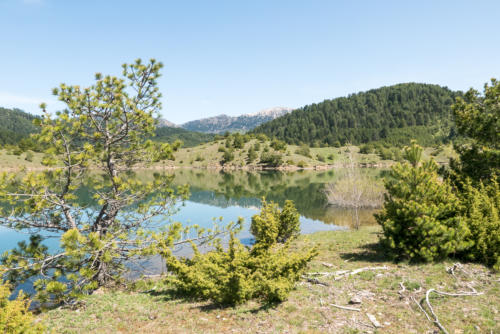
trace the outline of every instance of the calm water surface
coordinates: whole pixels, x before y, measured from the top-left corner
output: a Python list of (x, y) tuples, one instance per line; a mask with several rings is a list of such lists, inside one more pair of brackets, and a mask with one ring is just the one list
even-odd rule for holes
[[(260, 211), (261, 198), (265, 196), (268, 201), (276, 201), (281, 207), (287, 199), (293, 200), (301, 216), (300, 220), (302, 233), (349, 228), (352, 224), (352, 216), (350, 210), (329, 206), (325, 192), (325, 185), (337, 181), (343, 177), (345, 171), (338, 169), (323, 171), (302, 171), (290, 172), (266, 171), (257, 172), (237, 171), (227, 172), (206, 170), (185, 169), (174, 171), (174, 185), (188, 184), (192, 195), (184, 204), (178, 206), (178, 212), (168, 219), (181, 222), (186, 225), (195, 224), (206, 227), (212, 227), (212, 218), (223, 217), (224, 222), (236, 221), (240, 216), (245, 219), (244, 229), (239, 236), (244, 243), (251, 243), (251, 236), (248, 230), (252, 216)], [(15, 247), (20, 240), (29, 240), (29, 235), (19, 232), (0, 227), (0, 253)], [(362, 225), (374, 224), (373, 209), (361, 210), (360, 216)], [(384, 171), (368, 169), (364, 171), (376, 179)], [(49, 239), (44, 242), (53, 249), (58, 247), (59, 239)], [(146, 177), (150, 171), (138, 172), (138, 177)]]

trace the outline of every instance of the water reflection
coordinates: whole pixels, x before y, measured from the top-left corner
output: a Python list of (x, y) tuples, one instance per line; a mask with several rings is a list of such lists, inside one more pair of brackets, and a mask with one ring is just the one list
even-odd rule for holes
[[(222, 208), (233, 206), (246, 207), (260, 207), (260, 199), (264, 196), (269, 199), (283, 205), (286, 199), (293, 200), (300, 214), (304, 217), (325, 223), (349, 227), (353, 227), (352, 214), (350, 209), (329, 206), (325, 192), (325, 186), (329, 183), (337, 181), (345, 175), (345, 171), (341, 169), (322, 171), (302, 171), (290, 172), (268, 171), (257, 172), (239, 171), (230, 172), (205, 170), (192, 170), (186, 169), (174, 171), (175, 177), (173, 181), (175, 185), (189, 184), (191, 191), (190, 201), (201, 203)], [(360, 225), (370, 225), (375, 224), (373, 213), (377, 211), (373, 209), (361, 209), (360, 214)], [(363, 172), (374, 178), (380, 178), (383, 170), (368, 169)]]

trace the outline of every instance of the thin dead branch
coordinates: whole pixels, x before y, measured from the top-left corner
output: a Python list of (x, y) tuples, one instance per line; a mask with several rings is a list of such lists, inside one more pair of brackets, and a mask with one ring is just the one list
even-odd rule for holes
[(351, 307), (343, 306), (335, 304), (330, 303), (331, 306), (341, 309), (346, 310), (355, 311), (360, 312), (362, 310), (357, 308)]

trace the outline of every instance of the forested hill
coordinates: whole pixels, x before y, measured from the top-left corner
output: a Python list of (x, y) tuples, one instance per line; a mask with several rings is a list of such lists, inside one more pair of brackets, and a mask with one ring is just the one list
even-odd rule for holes
[(156, 129), (156, 135), (153, 139), (156, 141), (173, 143), (176, 140), (181, 140), (184, 147), (192, 147), (213, 140), (214, 136), (213, 134), (203, 133), (185, 130), (185, 129), (174, 127), (163, 126)]
[(269, 136), (284, 140), (291, 144), (306, 143), (312, 145), (335, 145), (347, 143), (358, 144), (373, 141), (383, 141), (394, 145), (406, 144), (412, 139), (417, 139), (422, 145), (430, 145), (447, 141), (454, 133), (450, 106), (461, 93), (452, 91), (447, 88), (436, 85), (413, 83), (405, 83), (380, 88), (305, 106), (279, 118), (263, 124), (254, 129), (253, 133), (263, 133)]
[(18, 144), (20, 140), (27, 137), (32, 133), (37, 132), (37, 127), (33, 124), (33, 120), (37, 117), (35, 116), (24, 112), (18, 109), (8, 109), (0, 107), (0, 145), (11, 144)]

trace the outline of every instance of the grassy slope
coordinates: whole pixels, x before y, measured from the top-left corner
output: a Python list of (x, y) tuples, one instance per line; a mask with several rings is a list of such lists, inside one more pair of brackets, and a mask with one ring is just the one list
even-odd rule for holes
[[(164, 163), (159, 163), (158, 166), (162, 166), (195, 167), (200, 168), (221, 167), (220, 162), (224, 153), (218, 151), (219, 146), (224, 146), (224, 141), (222, 141), (211, 142), (188, 148), (181, 148), (175, 155), (175, 161), (168, 161)], [(346, 152), (346, 147), (336, 148), (332, 147), (316, 148), (310, 148), (311, 158), (295, 153), (298, 147), (293, 145), (287, 145), (286, 152), (282, 153), (285, 166), (295, 166), (301, 161), (305, 163), (306, 167), (323, 166), (331, 164), (337, 164), (341, 165), (349, 161)], [(24, 153), (19, 156), (14, 155), (9, 151), (4, 149), (0, 149), (0, 170), (5, 169), (20, 169), (24, 167), (35, 169), (44, 167), (40, 164), (43, 154), (41, 153), (33, 153), (33, 162), (25, 161), (26, 153)], [(229, 163), (228, 166), (236, 167), (249, 166), (259, 166), (259, 158), (264, 148), (268, 143), (261, 143), (261, 149), (257, 154), (258, 158), (253, 163), (247, 164), (247, 153), (250, 147), (254, 145), (257, 140), (252, 140), (245, 144), (244, 148), (234, 150), (234, 160)], [(358, 163), (390, 165), (393, 161), (389, 160), (383, 160), (376, 154), (358, 154), (359, 148), (354, 145), (354, 158)], [(454, 151), (451, 146), (443, 146), (438, 155), (434, 157), (435, 160), (442, 163), (448, 162), (449, 157), (455, 155)], [(424, 155), (429, 158), (432, 152), (437, 150), (429, 147), (425, 149)], [(318, 154), (325, 158), (324, 162), (317, 160)], [(327, 157), (332, 153), (334, 157), (333, 161)], [(270, 147), (269, 151), (274, 151)], [(292, 162), (290, 165), (286, 162)]]
[[(298, 146), (292, 145), (287, 145), (286, 151), (282, 154), (285, 165), (297, 166), (302, 161), (307, 167), (324, 166), (331, 164), (343, 164), (349, 161), (346, 152), (346, 147), (337, 148), (333, 147), (314, 148), (310, 148), (311, 157), (307, 157), (296, 153)], [(223, 153), (218, 151), (219, 146), (224, 146), (225, 141), (221, 140), (204, 144), (190, 148), (182, 148), (176, 154), (176, 160), (171, 165), (179, 166), (208, 167), (215, 167), (219, 166), (222, 159)], [(252, 166), (258, 166), (259, 158), (250, 164), (247, 161), (247, 153), (251, 146), (255, 144), (257, 140), (251, 140), (241, 149), (234, 150), (234, 160), (227, 165), (239, 167), (248, 165)], [(391, 164), (392, 160), (383, 160), (376, 154), (358, 154), (359, 148), (354, 145), (354, 158), (358, 163), (377, 164)], [(450, 144), (449, 146), (443, 146), (438, 155), (433, 158), (438, 162), (443, 163), (448, 162), (450, 156), (455, 156), (452, 148)], [(425, 149), (424, 155), (429, 158), (436, 149), (430, 147)], [(261, 149), (257, 154), (258, 158), (268, 143), (261, 143)], [(317, 159), (318, 155), (324, 156), (325, 160), (323, 163)], [(333, 160), (327, 158), (333, 154)], [(270, 148), (269, 151), (275, 151)]]
[[(323, 279), (332, 285), (328, 287), (300, 282), (287, 301), (275, 307), (265, 308), (254, 302), (233, 308), (219, 308), (207, 302), (200, 302), (176, 297), (168, 289), (154, 283), (151, 292), (109, 291), (87, 297), (83, 307), (73, 310), (60, 308), (52, 310), (38, 317), (57, 333), (186, 333), (275, 333), (279, 332), (302, 333), (353, 333), (372, 332), (395, 333), (421, 333), (432, 332), (437, 329), (425, 317), (408, 296), (413, 295), (418, 300), (424, 298), (426, 289), (435, 288), (445, 291), (465, 290), (465, 282), (471, 282), (477, 290), (485, 293), (480, 296), (458, 297), (446, 297), (431, 295), (431, 302), (442, 323), (450, 333), (500, 333), (500, 290), (499, 275), (490, 273), (484, 266), (473, 264), (463, 265), (467, 272), (455, 271), (457, 279), (445, 271), (453, 262), (419, 265), (395, 264), (387, 260), (376, 246), (379, 229), (375, 227), (368, 227), (358, 231), (336, 232), (324, 232), (302, 237), (300, 243), (318, 245), (321, 253), (312, 263), (309, 270), (322, 272), (384, 265), (388, 266), (390, 270), (369, 271), (335, 281), (331, 279)], [(365, 294), (360, 312), (349, 311), (331, 307), (331, 303), (347, 305), (350, 298), (357, 294)], [(365, 312), (373, 314), (385, 327), (377, 331), (370, 324)], [(398, 293), (400, 282), (404, 282), (407, 289), (402, 299)], [(333, 267), (324, 267), (323, 262), (331, 263)]]
[(0, 170), (11, 169), (20, 169), (24, 167), (37, 169), (38, 168), (42, 168), (41, 162), (43, 154), (41, 153), (33, 153), (33, 158), (31, 162), (26, 160), (26, 153), (19, 155), (15, 155), (10, 151), (4, 149), (0, 149)]

